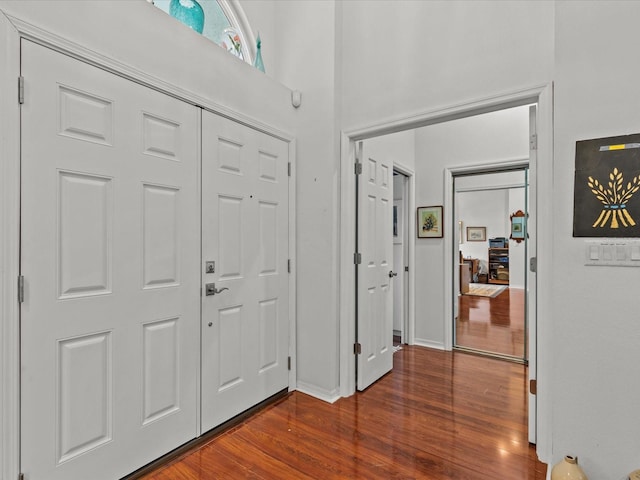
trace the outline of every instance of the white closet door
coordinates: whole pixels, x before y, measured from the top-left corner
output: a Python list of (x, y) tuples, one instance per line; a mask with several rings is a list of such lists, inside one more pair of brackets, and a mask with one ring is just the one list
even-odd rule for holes
[(22, 108), (22, 238), (21, 271), (25, 278), (26, 296), (21, 310), (22, 364), (21, 454), (22, 471), (29, 480), (116, 479), (197, 436), (197, 383), (199, 360), (199, 286), (198, 109), (167, 96), (25, 40), (22, 45), (22, 72), (25, 79), (25, 102)]
[(393, 365), (393, 257), (393, 165), (391, 161), (369, 155), (361, 141), (358, 145), (358, 158), (362, 165), (362, 173), (358, 175), (358, 250), (361, 255), (361, 262), (358, 266), (357, 308), (357, 340), (361, 347), (361, 351), (357, 358), (357, 388), (362, 391), (392, 369)]
[(203, 265), (202, 329), (202, 431), (211, 429), (283, 389), (288, 388), (288, 367), (287, 362), (289, 342), (288, 303), (288, 145), (283, 141), (205, 111), (203, 115), (202, 186), (202, 202), (203, 260), (216, 263), (210, 274)]

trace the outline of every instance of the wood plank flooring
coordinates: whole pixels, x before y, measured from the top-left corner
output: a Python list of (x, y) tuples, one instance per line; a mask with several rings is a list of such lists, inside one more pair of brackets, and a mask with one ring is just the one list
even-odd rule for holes
[(516, 357), (522, 359), (525, 355), (525, 289), (508, 288), (494, 298), (464, 295), (459, 296), (459, 308), (458, 319), (456, 323), (456, 345), (483, 351)]
[(447, 352), (406, 345), (394, 355), (394, 370), (365, 391), (330, 404), (298, 392), (291, 394), (193, 452), (145, 476), (144, 480), (281, 479), (388, 479), (545, 480), (546, 466), (537, 461), (534, 447), (528, 444), (526, 426), (526, 366), (457, 352)]

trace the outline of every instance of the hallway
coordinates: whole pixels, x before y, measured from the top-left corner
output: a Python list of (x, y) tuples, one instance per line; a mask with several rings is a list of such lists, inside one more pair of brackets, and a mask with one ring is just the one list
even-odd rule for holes
[(207, 444), (170, 465), (142, 477), (146, 480), (277, 479), (416, 479), (449, 480), (454, 479), (493, 480), (497, 478), (540, 480), (545, 478), (546, 466), (537, 461), (534, 447), (528, 444), (526, 426), (526, 366), (455, 352), (446, 352), (407, 345), (394, 354), (394, 370), (365, 391), (330, 404), (296, 392), (214, 439)]

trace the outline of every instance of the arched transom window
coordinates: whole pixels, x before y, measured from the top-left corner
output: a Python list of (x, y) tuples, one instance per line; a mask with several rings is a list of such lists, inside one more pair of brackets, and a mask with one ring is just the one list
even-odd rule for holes
[(191, 28), (222, 47), (235, 56), (249, 63), (253, 63), (255, 57), (256, 47), (255, 40), (243, 11), (236, 1), (232, 0), (151, 0), (154, 5)]

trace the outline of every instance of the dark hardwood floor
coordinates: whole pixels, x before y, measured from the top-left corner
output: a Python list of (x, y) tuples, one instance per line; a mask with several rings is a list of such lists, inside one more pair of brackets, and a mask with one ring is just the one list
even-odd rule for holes
[(525, 289), (508, 288), (494, 298), (464, 295), (459, 296), (459, 311), (456, 326), (456, 345), (477, 350), (515, 357), (522, 359), (525, 357)]
[(394, 355), (394, 370), (365, 391), (330, 404), (298, 392), (293, 393), (176, 461), (145, 476), (145, 480), (274, 479), (388, 479), (545, 480), (546, 466), (537, 461), (534, 447), (527, 442), (526, 413), (526, 366), (458, 352), (447, 352), (406, 345)]

